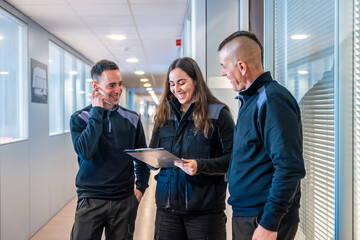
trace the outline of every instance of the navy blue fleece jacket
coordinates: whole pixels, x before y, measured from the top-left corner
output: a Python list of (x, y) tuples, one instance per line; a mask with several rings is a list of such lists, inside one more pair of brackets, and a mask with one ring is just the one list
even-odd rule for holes
[[(76, 186), (79, 199), (84, 198), (115, 199), (120, 200), (128, 197), (134, 194), (134, 159), (122, 151), (125, 149), (130, 149), (146, 147), (146, 143), (143, 128), (139, 116), (135, 113), (119, 106), (109, 110), (99, 107), (93, 107), (90, 105), (83, 109), (75, 112), (71, 117), (70, 124), (72, 139), (75, 151), (78, 156), (79, 171), (76, 177)], [(136, 188), (143, 192), (148, 186), (149, 170), (146, 164), (135, 160), (136, 184)]]
[(234, 216), (261, 216), (260, 225), (268, 230), (277, 231), (279, 226), (282, 221), (289, 224), (295, 223), (299, 221), (298, 213), (300, 197), (300, 181), (305, 175), (304, 163), (302, 155), (302, 130), (300, 110), (297, 102), (288, 90), (273, 80), (269, 72), (265, 72), (254, 81), (249, 88), (239, 93), (239, 99), (242, 103), (238, 116), (234, 137), (232, 155), (228, 175), (230, 197), (228, 201), (232, 207)]

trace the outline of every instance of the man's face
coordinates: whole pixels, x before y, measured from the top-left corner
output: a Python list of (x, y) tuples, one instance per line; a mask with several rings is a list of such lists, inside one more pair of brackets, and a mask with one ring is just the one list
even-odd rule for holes
[(221, 73), (222, 76), (226, 76), (230, 81), (231, 85), (232, 83), (233, 90), (238, 92), (242, 90), (246, 89), (245, 83), (240, 71), (238, 64), (233, 62), (228, 55), (229, 55), (226, 51), (225, 49), (222, 49), (219, 54), (220, 58), (220, 65), (222, 66)]
[(123, 87), (122, 86), (122, 76), (119, 70), (105, 70), (101, 75), (98, 81), (95, 85), (95, 87), (97, 87), (99, 92), (104, 95), (105, 99), (104, 106), (104, 108), (111, 109), (115, 106), (119, 104), (120, 98), (122, 91)]

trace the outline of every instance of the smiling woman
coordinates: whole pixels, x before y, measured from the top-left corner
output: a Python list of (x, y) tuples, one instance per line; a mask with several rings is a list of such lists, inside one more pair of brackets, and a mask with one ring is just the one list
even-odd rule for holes
[(26, 25), (6, 12), (0, 9), (0, 24), (1, 28), (0, 33), (0, 52), (2, 53), (0, 56), (0, 99), (0, 144), (27, 138), (28, 133), (27, 128), (27, 104), (24, 103), (27, 101), (28, 84), (27, 65), (27, 29)]
[(172, 240), (195, 239), (226, 240), (226, 231), (225, 227), (226, 217), (224, 213), (226, 189), (227, 185), (223, 176), (227, 171), (231, 153), (234, 128), (234, 123), (229, 112), (229, 108), (215, 97), (208, 88), (198, 65), (192, 58), (184, 57), (175, 60), (169, 67), (161, 101), (156, 110), (154, 131), (150, 143), (151, 148), (162, 147), (173, 154), (180, 158), (186, 158), (182, 163), (175, 163), (176, 168), (161, 168), (159, 174), (155, 176), (157, 183), (155, 196), (157, 205), (157, 210), (155, 224), (155, 239), (160, 240), (174, 239)]

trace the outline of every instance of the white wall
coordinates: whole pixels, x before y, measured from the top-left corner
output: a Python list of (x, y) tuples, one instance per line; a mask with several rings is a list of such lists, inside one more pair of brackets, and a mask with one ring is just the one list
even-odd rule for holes
[[(238, 100), (233, 99), (239, 94), (233, 90), (229, 81), (226, 77), (220, 77), (221, 68), (219, 60), (219, 54), (217, 50), (220, 43), (231, 34), (239, 29), (239, 0), (224, 0), (220, 1), (212, 0), (207, 0), (207, 20), (206, 24), (207, 28), (206, 32), (207, 46), (206, 50), (207, 54), (206, 56), (207, 76), (207, 81), (210, 88), (217, 98), (227, 104), (230, 108), (234, 118), (236, 120), (239, 106)], [(220, 84), (215, 84), (216, 82), (220, 82)]]
[[(75, 178), (78, 168), (76, 155), (74, 151), (69, 133), (49, 137), (49, 104), (31, 103), (30, 93), (28, 99), (29, 105), (29, 139), (24, 141), (0, 145), (0, 223), (0, 234), (2, 240), (23, 240), (28, 239), (33, 235), (53, 216), (68, 202), (76, 195), (75, 188)], [(30, 58), (48, 64), (48, 53), (49, 37), (76, 56), (84, 60), (79, 54), (35, 23), (3, 1), (0, 1), (0, 6), (18, 17), (28, 25), (28, 63), (30, 76)]]
[(184, 41), (184, 43), (191, 44), (191, 46), (184, 46), (184, 49), (191, 49), (191, 51), (184, 51), (184, 56), (192, 57), (198, 64), (210, 88), (217, 98), (225, 103), (230, 107), (232, 115), (236, 119), (239, 106), (238, 101), (234, 99), (238, 94), (232, 90), (231, 85), (226, 77), (221, 77), (220, 73), (221, 69), (219, 61), (219, 54), (217, 50), (219, 44), (228, 36), (239, 29), (239, 12), (240, 8), (239, 4), (239, 0), (224, 0), (220, 1), (216, 0), (192, 0), (190, 6), (191, 20), (191, 24), (187, 23), (184, 27), (184, 39), (191, 39), (191, 41)]

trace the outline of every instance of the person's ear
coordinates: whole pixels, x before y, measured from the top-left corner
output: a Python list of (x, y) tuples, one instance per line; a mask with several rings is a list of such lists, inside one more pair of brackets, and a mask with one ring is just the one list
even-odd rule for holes
[(246, 73), (248, 68), (247, 63), (243, 61), (238, 61), (237, 66), (242, 76), (245, 76)]

